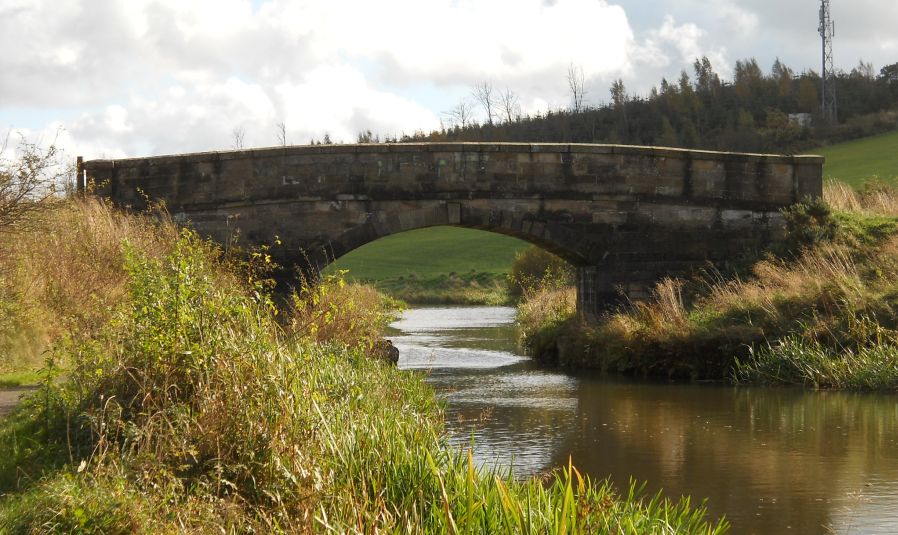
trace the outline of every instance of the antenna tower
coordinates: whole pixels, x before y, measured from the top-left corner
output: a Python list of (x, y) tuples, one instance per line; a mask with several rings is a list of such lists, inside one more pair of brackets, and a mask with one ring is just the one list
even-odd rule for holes
[(830, 12), (830, 0), (821, 0), (819, 28), (819, 33), (822, 39), (822, 76), (821, 109), (822, 115), (825, 121), (832, 123), (837, 122), (837, 106), (835, 84), (835, 78), (832, 45), (834, 34), (834, 24)]

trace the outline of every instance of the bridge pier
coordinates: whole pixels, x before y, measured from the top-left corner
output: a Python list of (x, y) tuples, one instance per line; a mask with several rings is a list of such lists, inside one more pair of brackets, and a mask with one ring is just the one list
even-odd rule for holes
[(676, 276), (684, 273), (672, 272), (660, 273), (632, 265), (627, 267), (582, 266), (578, 268), (577, 277), (577, 308), (578, 314), (587, 319), (592, 320), (597, 319), (601, 314), (621, 305), (646, 299), (650, 297), (654, 285), (665, 276)]

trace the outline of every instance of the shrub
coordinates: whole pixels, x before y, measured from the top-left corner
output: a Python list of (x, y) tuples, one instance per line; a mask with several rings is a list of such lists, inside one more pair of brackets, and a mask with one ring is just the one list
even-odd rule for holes
[(371, 286), (346, 282), (344, 278), (345, 272), (341, 271), (313, 281), (304, 281), (298, 290), (291, 293), (287, 314), (288, 320), (288, 330), (292, 335), (317, 343), (335, 343), (370, 351), (380, 338), (386, 326), (397, 318), (402, 306), (399, 302), (380, 293)]
[(797, 203), (782, 211), (786, 224), (787, 237), (786, 244), (793, 250), (814, 245), (834, 239), (838, 227), (828, 204), (821, 198), (816, 198)]
[(574, 268), (570, 264), (559, 257), (537, 246), (531, 246), (517, 253), (508, 276), (508, 291), (511, 296), (518, 298), (541, 287), (549, 287), (558, 288), (574, 284), (575, 274)]

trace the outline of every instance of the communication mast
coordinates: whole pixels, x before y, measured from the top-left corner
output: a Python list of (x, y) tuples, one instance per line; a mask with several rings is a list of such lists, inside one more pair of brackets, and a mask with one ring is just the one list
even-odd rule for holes
[(822, 76), (821, 109), (822, 115), (825, 121), (833, 123), (837, 122), (837, 108), (834, 66), (832, 48), (834, 33), (834, 23), (831, 18), (830, 9), (830, 0), (821, 0), (819, 29), (819, 33), (822, 39)]

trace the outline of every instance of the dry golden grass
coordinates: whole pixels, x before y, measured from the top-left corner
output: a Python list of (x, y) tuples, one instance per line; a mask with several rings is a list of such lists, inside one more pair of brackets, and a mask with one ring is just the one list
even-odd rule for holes
[(663, 278), (652, 290), (652, 295), (650, 301), (635, 303), (633, 313), (640, 323), (651, 329), (678, 330), (685, 328), (688, 320), (682, 294), (684, 284), (682, 280), (670, 278)]
[(6, 348), (5, 355), (0, 355), (0, 368), (9, 367), (10, 362), (37, 364), (43, 351), (65, 332), (95, 333), (109, 318), (111, 311), (127, 296), (126, 275), (123, 268), (123, 244), (127, 242), (157, 259), (167, 254), (177, 237), (177, 228), (164, 216), (126, 214), (95, 198), (84, 198), (55, 203), (36, 215), (36, 222), (17, 232), (3, 235), (0, 241), (0, 301), (16, 308), (18, 325), (0, 327), (0, 349)]
[(535, 334), (543, 330), (551, 328), (576, 314), (576, 289), (572, 287), (551, 287), (531, 292), (519, 306), (517, 311), (516, 320), (520, 326), (524, 344), (528, 345), (528, 333)]
[(878, 185), (874, 183), (863, 188), (859, 191), (843, 182), (829, 180), (824, 183), (823, 196), (825, 201), (836, 211), (855, 212), (892, 216), (898, 216), (898, 189), (884, 184)]
[(781, 303), (788, 300), (811, 301), (838, 301), (844, 304), (859, 302), (863, 297), (865, 285), (855, 259), (839, 246), (830, 245), (804, 252), (796, 261), (788, 261), (777, 259), (759, 261), (752, 269), (752, 277), (718, 282), (710, 284), (707, 296), (699, 300), (695, 307), (721, 313), (757, 311), (772, 319), (778, 316)]

